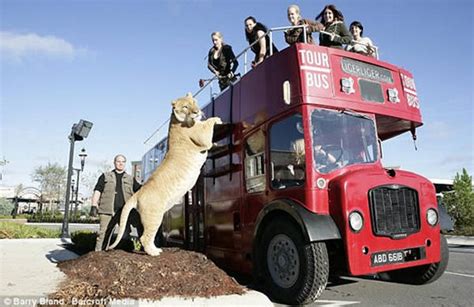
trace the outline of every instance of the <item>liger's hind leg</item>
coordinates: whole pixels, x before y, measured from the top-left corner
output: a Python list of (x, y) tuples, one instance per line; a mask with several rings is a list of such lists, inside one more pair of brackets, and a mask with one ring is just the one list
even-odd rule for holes
[(155, 241), (155, 237), (163, 219), (163, 213), (155, 218), (151, 219), (148, 217), (147, 223), (143, 223), (144, 230), (143, 235), (139, 238), (142, 244), (146, 253), (152, 256), (157, 256), (161, 253), (161, 249), (156, 247), (154, 241)]

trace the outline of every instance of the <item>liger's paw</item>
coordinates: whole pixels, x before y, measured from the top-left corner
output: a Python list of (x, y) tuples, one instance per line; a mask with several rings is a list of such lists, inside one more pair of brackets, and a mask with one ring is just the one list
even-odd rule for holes
[(159, 256), (163, 249), (157, 248), (154, 246), (147, 246), (143, 248), (148, 255), (155, 256)]
[(223, 124), (222, 120), (220, 119), (222, 118), (217, 117), (213, 117), (212, 119), (215, 125), (216, 124)]

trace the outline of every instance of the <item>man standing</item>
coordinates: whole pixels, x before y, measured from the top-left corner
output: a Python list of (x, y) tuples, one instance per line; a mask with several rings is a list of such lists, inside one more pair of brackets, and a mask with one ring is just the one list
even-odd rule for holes
[(141, 185), (133, 178), (125, 172), (126, 159), (124, 155), (118, 154), (114, 159), (114, 170), (102, 174), (99, 178), (94, 190), (92, 198), (91, 216), (97, 216), (97, 212), (99, 214), (100, 224), (99, 232), (97, 238), (95, 250), (98, 251), (103, 250), (104, 239), (108, 228), (113, 216), (118, 212), (120, 212), (125, 203), (134, 193), (140, 189)]

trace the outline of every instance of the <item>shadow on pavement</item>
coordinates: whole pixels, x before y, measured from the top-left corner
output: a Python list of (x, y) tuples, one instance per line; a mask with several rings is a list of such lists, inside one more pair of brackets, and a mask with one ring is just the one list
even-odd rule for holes
[(342, 276), (330, 276), (326, 287), (328, 288), (340, 286), (355, 283), (357, 283), (357, 280), (350, 279)]
[(79, 256), (75, 253), (65, 249), (60, 248), (48, 252), (45, 256), (50, 262), (55, 263), (56, 263), (77, 258)]

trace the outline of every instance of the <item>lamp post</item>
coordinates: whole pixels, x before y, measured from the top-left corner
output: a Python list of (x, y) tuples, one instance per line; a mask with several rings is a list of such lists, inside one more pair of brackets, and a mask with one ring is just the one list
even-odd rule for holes
[[(71, 188), (70, 186), (71, 192), (71, 200), (70, 200), (72, 204), (74, 202), (74, 198), (76, 186), (76, 182), (74, 178), (72, 178), (71, 181)], [(70, 216), (72, 216), (73, 208), (73, 207), (71, 204), (69, 212)], [(75, 168), (72, 169), (75, 170)]]
[(80, 141), (87, 137), (94, 123), (81, 119), (80, 121), (72, 126), (71, 132), (68, 138), (70, 142), (69, 159), (66, 189), (65, 206), (64, 215), (61, 232), (61, 238), (69, 238), (69, 226), (68, 224), (69, 212), (71, 185), (71, 180), (73, 169), (73, 165), (74, 147), (75, 141)]
[(74, 169), (77, 173), (75, 189), (75, 199), (74, 204), (75, 202), (74, 213), (74, 217), (76, 217), (77, 216), (78, 200), (79, 183), (80, 179), (80, 172), (84, 170), (85, 160), (87, 156), (87, 154), (85, 148), (82, 148), (81, 151), (78, 156), (80, 157), (81, 168), (79, 169), (74, 168)]

